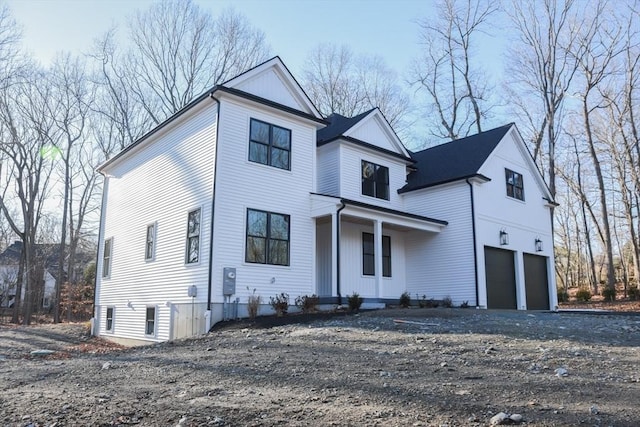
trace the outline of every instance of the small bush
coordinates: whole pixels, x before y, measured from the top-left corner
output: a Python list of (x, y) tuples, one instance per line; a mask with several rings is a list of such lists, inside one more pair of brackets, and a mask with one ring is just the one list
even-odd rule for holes
[(442, 306), (446, 308), (451, 308), (453, 307), (453, 303), (451, 297), (449, 296), (447, 296), (443, 298), (442, 302)]
[(568, 302), (569, 300), (569, 296), (567, 292), (563, 290), (558, 289), (557, 292), (557, 299), (559, 303), (564, 302)]
[(419, 299), (417, 295), (416, 294), (416, 298), (418, 302), (418, 306), (421, 308), (435, 308), (439, 306), (439, 302), (433, 299), (434, 298), (427, 299), (425, 294), (421, 297)]
[(317, 311), (317, 306), (319, 303), (319, 297), (314, 294), (310, 296), (306, 295), (298, 296), (295, 301), (295, 306), (299, 308), (303, 313), (311, 313)]
[(605, 287), (602, 291), (602, 295), (604, 299), (604, 301), (611, 302), (611, 301), (615, 301), (616, 297), (616, 292), (615, 288), (613, 288)]
[(359, 294), (355, 292), (351, 295), (347, 296), (348, 305), (350, 311), (358, 311), (363, 302), (363, 298), (359, 296)]
[(257, 317), (262, 300), (262, 298), (260, 295), (256, 295), (256, 290), (254, 287), (252, 294), (248, 296), (248, 301), (247, 305), (248, 315), (251, 320), (253, 320)]
[(638, 285), (633, 284), (631, 285), (630, 285), (627, 291), (628, 296), (630, 300), (634, 301), (639, 299), (640, 297), (640, 291), (637, 286)]
[(399, 303), (400, 307), (404, 308), (408, 308), (411, 304), (411, 298), (409, 293), (405, 291), (405, 292), (402, 293), (399, 299)]
[(467, 301), (463, 301), (465, 302), (461, 303), (460, 308), (469, 308), (470, 306), (469, 307), (469, 302)]
[(270, 297), (270, 304), (276, 313), (277, 317), (281, 317), (287, 314), (289, 305), (289, 295), (285, 293), (281, 293), (280, 295), (276, 295), (276, 297)]
[(582, 302), (588, 302), (592, 298), (592, 294), (590, 290), (586, 288), (581, 288), (576, 292), (575, 296), (577, 301)]

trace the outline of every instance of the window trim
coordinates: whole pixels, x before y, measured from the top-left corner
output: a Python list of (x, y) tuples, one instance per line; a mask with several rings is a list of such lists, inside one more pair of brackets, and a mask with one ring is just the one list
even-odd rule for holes
[[(189, 210), (187, 214), (187, 223), (185, 241), (185, 260), (184, 258), (185, 265), (196, 265), (200, 263), (201, 254), (202, 232), (202, 207), (197, 207), (197, 208)], [(197, 234), (195, 232), (191, 236), (189, 223), (191, 214), (197, 212), (198, 227)], [(192, 238), (197, 238), (197, 259), (190, 261), (189, 254), (190, 250), (190, 242)]]
[[(247, 208), (245, 218), (245, 262), (251, 264), (256, 264), (289, 267), (291, 264), (291, 215), (251, 208)], [(255, 236), (249, 234), (249, 215), (251, 211), (266, 214), (267, 216), (266, 231), (265, 236)], [(265, 247), (264, 262), (249, 260), (248, 253), (249, 244), (248, 242), (250, 237), (257, 238), (263, 238), (265, 241)], [(270, 241), (285, 242), (287, 243), (287, 263), (272, 263), (269, 258), (270, 254)], [(272, 215), (277, 215), (285, 217), (287, 221), (287, 239), (285, 240), (271, 237), (271, 219)]]
[[(390, 200), (390, 180), (389, 167), (372, 162), (372, 161), (361, 159), (361, 193), (363, 196), (372, 197), (381, 200)], [(365, 164), (369, 164), (373, 166), (373, 173), (372, 178), (364, 176)], [(365, 187), (366, 183), (371, 183), (373, 186), (373, 194), (369, 194), (365, 193)], [(384, 178), (380, 180), (379, 171), (386, 171)], [(380, 186), (384, 186), (384, 194), (380, 188)]]
[[(507, 197), (524, 202), (525, 201), (524, 180), (523, 174), (519, 173), (505, 167), (505, 175), (506, 193)], [(517, 197), (516, 189), (520, 189), (521, 197)], [(521, 186), (516, 185), (518, 176), (520, 178)], [(510, 183), (510, 178), (513, 178), (513, 184)]]
[[(269, 122), (251, 117), (249, 123), (249, 135), (248, 140), (249, 142), (248, 147), (247, 158), (249, 162), (271, 167), (282, 170), (291, 171), (292, 155), (292, 130)], [(266, 145), (264, 142), (252, 139), (251, 134), (251, 130), (253, 122), (261, 123), (269, 127), (268, 143)], [(273, 140), (273, 128), (277, 128), (287, 132), (289, 136), (289, 146), (287, 150), (280, 147), (275, 146)], [(251, 148), (252, 144), (258, 144), (267, 147), (267, 161), (265, 163), (251, 159)], [(273, 156), (271, 151), (275, 149), (285, 151), (288, 153), (288, 160), (286, 168), (280, 167), (272, 163)]]
[[(375, 276), (375, 237), (373, 233), (366, 232), (362, 232), (362, 276)], [(391, 236), (382, 234), (382, 276), (385, 278), (392, 278), (392, 255)], [(365, 270), (365, 256), (369, 257), (373, 257), (373, 272), (371, 273)], [(370, 238), (371, 240), (373, 251), (370, 253), (365, 252), (365, 240)], [(388, 252), (388, 255), (385, 255), (385, 248)], [(389, 263), (384, 263), (386, 258)], [(387, 264), (389, 268), (386, 268)]]
[[(103, 245), (102, 264), (102, 268), (101, 277), (104, 279), (108, 279), (111, 277), (113, 257), (113, 236), (104, 240)], [(110, 250), (107, 253), (107, 243)]]
[[(157, 334), (157, 321), (158, 311), (156, 306), (146, 306), (145, 314), (144, 333), (145, 336), (151, 336), (155, 337)], [(149, 328), (148, 328), (150, 320), (152, 323), (153, 321), (153, 331), (152, 333), (148, 333)], [(149, 319), (149, 318), (148, 314), (151, 309), (153, 310), (153, 319)]]
[[(156, 249), (157, 237), (157, 222), (155, 222), (147, 225), (146, 229), (145, 244), (145, 261), (150, 262), (155, 260)], [(149, 250), (149, 229), (153, 227), (153, 233), (151, 241), (151, 247)]]
[[(106, 307), (105, 316), (105, 331), (108, 332), (113, 332), (115, 323), (114, 324), (115, 314), (115, 307), (113, 306), (108, 306)], [(109, 311), (111, 311), (111, 317), (109, 317)]]

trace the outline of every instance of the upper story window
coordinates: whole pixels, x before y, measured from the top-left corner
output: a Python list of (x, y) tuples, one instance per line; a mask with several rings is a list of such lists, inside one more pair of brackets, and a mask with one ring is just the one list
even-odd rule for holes
[(362, 194), (380, 199), (389, 200), (389, 171), (387, 167), (378, 165), (374, 163), (362, 160), (361, 164), (362, 168)]
[[(362, 232), (362, 239), (363, 269), (363, 275), (371, 276), (375, 275), (375, 249), (374, 236), (372, 233)], [(391, 245), (390, 236), (382, 235), (382, 263), (383, 277), (391, 277)]]
[(187, 264), (196, 263), (199, 261), (200, 244), (200, 215), (201, 211), (199, 208), (188, 213), (187, 242), (186, 262)]
[(250, 161), (267, 165), (286, 170), (290, 170), (291, 138), (291, 131), (287, 129), (251, 118), (250, 125), (249, 158)]
[(506, 187), (507, 195), (516, 199), (524, 201), (524, 195), (523, 178), (522, 174), (512, 171), (508, 169), (505, 169)]
[(289, 215), (274, 213), (251, 209), (247, 209), (246, 240), (246, 251), (245, 258), (246, 262), (279, 265), (289, 265), (290, 223), (290, 219)]
[(102, 278), (110, 278), (111, 268), (112, 254), (113, 238), (109, 238), (104, 241), (102, 269)]
[(155, 250), (156, 232), (156, 223), (147, 226), (146, 240), (145, 249), (145, 260), (149, 261), (154, 259)]

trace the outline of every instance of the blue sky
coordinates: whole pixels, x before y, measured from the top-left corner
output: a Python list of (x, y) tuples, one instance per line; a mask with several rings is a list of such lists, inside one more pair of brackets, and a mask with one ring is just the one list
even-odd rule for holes
[[(214, 12), (230, 7), (245, 15), (252, 24), (264, 31), (273, 54), (281, 57), (294, 73), (298, 73), (308, 52), (319, 43), (330, 42), (349, 45), (356, 52), (382, 55), (389, 66), (402, 73), (419, 51), (417, 18), (425, 17), (432, 13), (432, 3), (427, 0), (231, 0), (197, 0), (198, 4)], [(115, 24), (124, 26), (128, 16), (139, 9), (146, 9), (153, 0), (6, 0), (15, 18), (23, 26), (25, 47), (46, 65), (58, 51), (82, 52), (90, 49), (93, 40)]]

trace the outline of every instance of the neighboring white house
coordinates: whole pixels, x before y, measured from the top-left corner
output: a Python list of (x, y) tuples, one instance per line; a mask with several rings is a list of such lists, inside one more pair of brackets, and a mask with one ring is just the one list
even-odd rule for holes
[(435, 299), (450, 297), (454, 303), (489, 308), (547, 309), (556, 307), (554, 265), (550, 210), (554, 203), (514, 124), (416, 153), (407, 151), (378, 108), (349, 119), (336, 114), (323, 118), (278, 56), (208, 91), (154, 130), (98, 168), (105, 177), (96, 286), (95, 334), (122, 340), (161, 341), (205, 332), (215, 323), (235, 312), (245, 316), (247, 297), (255, 291), (267, 303), (270, 297), (285, 291), (293, 301), (298, 296), (317, 294), (323, 302), (339, 304), (356, 291), (369, 304), (396, 303), (403, 292)]

